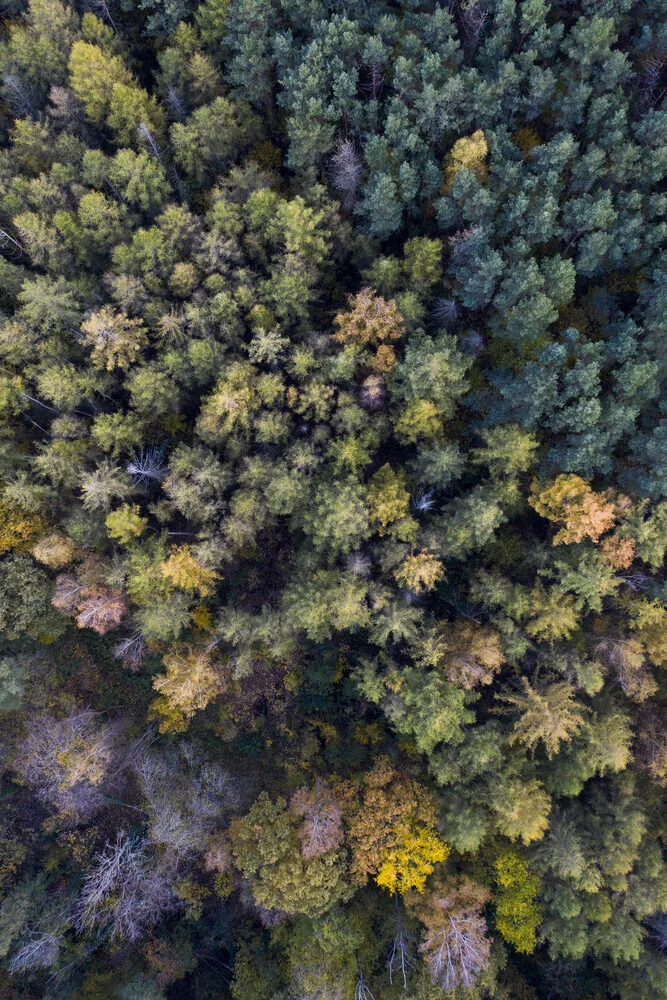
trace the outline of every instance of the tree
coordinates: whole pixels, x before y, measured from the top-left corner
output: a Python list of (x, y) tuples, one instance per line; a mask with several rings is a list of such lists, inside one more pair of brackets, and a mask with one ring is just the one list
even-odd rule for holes
[(466, 878), (439, 881), (424, 897), (414, 893), (406, 898), (406, 902), (423, 925), (419, 948), (434, 984), (449, 992), (460, 986), (469, 989), (473, 987), (479, 975), (489, 964), (491, 942), (487, 935), (487, 925), (480, 912), (491, 896), (486, 889)]
[(534, 463), (539, 443), (535, 435), (524, 431), (516, 423), (492, 428), (480, 431), (486, 447), (473, 450), (473, 460), (488, 467), (493, 478), (527, 471)]
[(81, 326), (85, 344), (92, 349), (91, 356), (94, 365), (111, 372), (116, 366), (126, 370), (137, 358), (147, 343), (146, 330), (140, 318), (133, 319), (105, 305), (99, 312), (93, 314)]
[(540, 884), (539, 879), (531, 873), (524, 859), (512, 848), (501, 853), (495, 860), (495, 879), (498, 889), (495, 897), (496, 925), (503, 938), (515, 946), (518, 951), (525, 953), (532, 953), (536, 946), (536, 933), (541, 917), (540, 909), (535, 900)]
[(104, 804), (109, 770), (118, 752), (119, 727), (111, 721), (103, 720), (91, 709), (73, 710), (62, 719), (45, 713), (29, 720), (27, 735), (20, 745), (13, 765), (22, 781), (31, 786), (40, 800), (57, 811), (63, 820), (74, 823), (89, 820)]
[(519, 717), (514, 724), (514, 730), (509, 740), (510, 744), (521, 742), (533, 752), (540, 741), (544, 744), (549, 759), (558, 752), (561, 742), (570, 742), (574, 734), (578, 733), (584, 722), (584, 706), (577, 703), (572, 686), (566, 682), (560, 682), (547, 685), (539, 689), (533, 688), (528, 680), (524, 676), (522, 680), (524, 693), (497, 695), (499, 700), (511, 706), (513, 711), (519, 713)]
[(274, 803), (262, 792), (247, 815), (233, 820), (229, 830), (232, 853), (236, 864), (247, 875), (257, 875), (253, 885), (253, 894), (257, 903), (270, 909), (278, 908), (292, 914), (302, 913), (312, 917), (319, 916), (340, 900), (349, 898), (352, 892), (345, 880), (344, 851), (335, 847), (306, 860), (298, 846), (296, 818), (287, 811), (285, 801), (281, 799)]
[(141, 517), (139, 505), (124, 505), (107, 515), (105, 521), (110, 537), (118, 540), (121, 544), (125, 545), (141, 535), (149, 522), (147, 518)]
[(369, 287), (363, 289), (350, 299), (348, 310), (337, 314), (334, 318), (334, 324), (336, 331), (333, 336), (335, 340), (342, 344), (353, 344), (363, 347), (374, 347), (385, 342), (400, 339), (404, 332), (404, 322), (396, 304), (392, 299), (388, 301), (374, 293)]
[(101, 123), (107, 115), (112, 95), (116, 86), (131, 87), (133, 83), (131, 75), (123, 64), (122, 58), (118, 55), (107, 55), (97, 46), (81, 40), (73, 42), (69, 58), (69, 80), (72, 91), (83, 105), (87, 116), (93, 123)]
[(218, 574), (202, 565), (192, 554), (189, 545), (183, 545), (173, 549), (167, 560), (160, 567), (162, 573), (174, 586), (182, 589), (195, 591), (202, 597), (208, 595), (216, 580), (220, 579)]
[(188, 720), (193, 717), (196, 711), (204, 709), (222, 688), (222, 676), (213, 669), (211, 657), (205, 650), (185, 645), (175, 645), (163, 659), (166, 673), (158, 675), (153, 679), (153, 686), (160, 696), (154, 704), (153, 709), (159, 718), (162, 731), (179, 731), (186, 728)]
[[(384, 860), (394, 857), (395, 863), (400, 855), (409, 869), (409, 861), (401, 852), (404, 847), (404, 838), (410, 830), (429, 829), (435, 825), (435, 803), (429, 793), (414, 780), (402, 775), (393, 768), (387, 759), (379, 758), (372, 770), (366, 774), (361, 795), (355, 803), (348, 821), (348, 837), (352, 853), (351, 874), (355, 881), (363, 885), (371, 874), (376, 877)], [(424, 847), (428, 850), (429, 845), (427, 832)]]
[(24, 551), (29, 548), (31, 543), (44, 533), (47, 527), (46, 522), (37, 514), (31, 514), (17, 506), (0, 500), (0, 554), (11, 550)]
[(470, 690), (478, 686), (491, 684), (505, 661), (499, 634), (490, 627), (467, 621), (458, 620), (450, 625), (444, 623), (433, 626), (424, 638), (422, 647), (414, 651), (416, 655), (430, 665), (443, 671), (451, 683)]
[(61, 534), (54, 532), (41, 537), (31, 549), (31, 553), (36, 560), (52, 569), (61, 569), (73, 561), (77, 554), (77, 546), (73, 540)]
[(599, 541), (600, 536), (613, 527), (616, 519), (616, 507), (608, 498), (593, 492), (588, 484), (578, 476), (571, 474), (558, 476), (550, 486), (546, 487), (539, 492), (536, 484), (530, 498), (530, 502), (537, 512), (550, 520), (564, 525), (553, 538), (553, 545), (569, 544), (589, 538), (595, 542)]
[[(446, 186), (450, 188), (454, 179), (461, 170), (468, 170), (474, 172), (482, 180), (486, 179), (487, 168), (485, 162), (489, 152), (489, 147), (485, 134), (482, 130), (478, 130), (470, 136), (458, 139), (454, 144), (450, 152), (445, 172)], [(476, 4), (470, 4), (466, 9), (474, 8)]]
[(121, 831), (114, 842), (108, 842), (103, 850), (96, 856), (94, 864), (86, 873), (78, 901), (75, 925), (79, 933), (92, 930), (100, 924), (108, 924), (112, 939), (136, 941), (146, 929), (150, 929), (166, 914), (176, 909), (177, 901), (172, 888), (173, 873), (165, 866), (149, 858), (142, 843)]
[(549, 826), (548, 818), (551, 807), (551, 800), (539, 781), (532, 779), (524, 780), (510, 777), (499, 781), (493, 791), (491, 804), (499, 832), (513, 841), (520, 837), (524, 843), (528, 844), (543, 837)]
[(394, 472), (388, 462), (373, 475), (368, 494), (368, 503), (371, 522), (378, 525), (377, 531), (381, 536), (386, 533), (404, 540), (409, 540), (409, 536), (416, 530), (416, 523), (409, 516), (409, 506), (410, 494), (405, 488), (405, 477)]
[(395, 572), (396, 580), (409, 590), (420, 592), (434, 589), (438, 581), (444, 577), (444, 567), (442, 562), (432, 554), (423, 549), (422, 552), (407, 557)]
[(13, 640), (23, 636), (48, 641), (63, 635), (65, 619), (50, 607), (52, 584), (48, 577), (29, 557), (22, 555), (10, 555), (0, 559), (0, 629), (8, 639)]
[(234, 104), (224, 97), (218, 96), (213, 102), (195, 110), (184, 125), (178, 122), (172, 126), (170, 136), (176, 162), (196, 183), (201, 184), (207, 179), (213, 177), (241, 152), (247, 149), (259, 132), (259, 121), (247, 106)]
[(314, 788), (304, 787), (295, 792), (290, 801), (290, 811), (295, 815), (303, 818), (303, 823), (298, 833), (303, 857), (308, 860), (341, 845), (344, 838), (342, 819), (342, 804), (337, 798), (334, 790), (326, 784), (318, 781)]
[(311, 509), (304, 512), (303, 519), (304, 529), (318, 550), (330, 553), (333, 558), (339, 554), (346, 554), (359, 546), (370, 534), (369, 513), (364, 492), (359, 484), (350, 477), (347, 481), (328, 483), (323, 482), (317, 489)]
[(0, 660), (0, 712), (17, 711), (21, 706), (25, 689), (26, 671), (25, 663), (19, 658), (12, 656), (2, 656)]

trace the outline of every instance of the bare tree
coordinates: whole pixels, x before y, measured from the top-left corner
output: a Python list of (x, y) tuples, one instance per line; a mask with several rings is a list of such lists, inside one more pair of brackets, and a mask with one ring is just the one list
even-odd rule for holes
[(459, 9), (464, 38), (467, 46), (470, 50), (474, 50), (477, 46), (488, 17), (488, 11), (485, 6), (483, 0), (459, 0)]
[(76, 617), (76, 623), (79, 628), (89, 628), (101, 635), (114, 628), (118, 625), (128, 610), (127, 600), (121, 591), (102, 586), (93, 585), (83, 588), (80, 593), (80, 600)]
[(375, 1000), (375, 999), (370, 989), (366, 984), (364, 979), (363, 972), (359, 964), (359, 973), (357, 982), (355, 987), (354, 1000)]
[(400, 907), (398, 894), (396, 891), (395, 896), (396, 920), (396, 931), (391, 950), (387, 958), (390, 983), (393, 985), (394, 975), (398, 974), (402, 977), (404, 990), (407, 988), (407, 978), (410, 971), (416, 969), (416, 961), (413, 951), (416, 942), (414, 936), (410, 934), (406, 927)]
[(481, 914), (481, 910), (490, 897), (487, 890), (465, 878), (459, 878), (437, 885), (432, 892), (425, 896), (410, 894), (409, 900), (417, 916), (423, 924), (422, 940), (419, 949), (429, 970), (432, 981), (446, 991), (451, 991), (460, 986), (471, 988), (480, 974), (489, 964), (491, 942), (487, 935), (487, 925)]
[(330, 169), (332, 184), (341, 194), (341, 199), (345, 208), (351, 208), (360, 183), (363, 170), (363, 165), (353, 143), (350, 139), (344, 139), (340, 143), (336, 152), (331, 160)]
[(444, 326), (454, 326), (460, 318), (460, 312), (459, 307), (455, 299), (451, 298), (438, 298), (435, 303), (432, 310), (433, 319), (438, 323)]
[(305, 859), (309, 859), (319, 856), (340, 845), (343, 841), (344, 836), (342, 824), (342, 806), (329, 785), (319, 780), (314, 788), (303, 787), (296, 792), (290, 801), (290, 811), (297, 816), (303, 817), (304, 821), (298, 835), (301, 842), (301, 853)]
[(146, 645), (142, 635), (140, 632), (121, 640), (114, 646), (113, 653), (114, 657), (123, 661), (124, 666), (131, 671), (136, 671), (140, 666), (146, 651)]
[(229, 774), (217, 765), (202, 762), (191, 746), (182, 743), (175, 754), (161, 756), (145, 754), (137, 759), (134, 766), (139, 779), (149, 817), (148, 839), (151, 844), (158, 845), (176, 864), (206, 846), (212, 830), (220, 826), (222, 820), (237, 803), (236, 788)]
[(43, 969), (53, 968), (57, 965), (62, 944), (63, 930), (42, 931), (35, 929), (29, 929), (27, 933), (27, 939), (14, 954), (8, 964), (9, 970), (13, 974), (31, 973)]
[(75, 928), (79, 934), (105, 928), (112, 939), (134, 941), (146, 930), (153, 926), (165, 915), (176, 908), (177, 902), (172, 886), (175, 872), (167, 860), (150, 858), (144, 844), (122, 831), (117, 834), (115, 842), (108, 842), (85, 877), (75, 916)]
[(15, 770), (45, 804), (55, 807), (63, 818), (68, 818), (75, 823), (90, 817), (105, 803), (109, 768), (118, 750), (119, 723), (102, 722), (98, 714), (88, 709), (73, 712), (62, 720), (47, 714), (35, 717), (28, 722), (27, 738), (19, 745), (14, 764)]
[(615, 669), (620, 687), (627, 696), (636, 702), (643, 702), (657, 690), (657, 685), (646, 662), (645, 649), (641, 642), (635, 638), (628, 639), (609, 637), (602, 637), (596, 648), (596, 652), (600, 658), (610, 666)]
[(36, 101), (34, 96), (17, 75), (6, 72), (3, 76), (3, 82), (2, 93), (5, 101), (17, 117), (28, 118), (35, 117)]
[(49, 104), (47, 108), (47, 113), (57, 127), (74, 134), (81, 134), (85, 128), (85, 117), (83, 108), (70, 89), (62, 86), (52, 86), (49, 93)]

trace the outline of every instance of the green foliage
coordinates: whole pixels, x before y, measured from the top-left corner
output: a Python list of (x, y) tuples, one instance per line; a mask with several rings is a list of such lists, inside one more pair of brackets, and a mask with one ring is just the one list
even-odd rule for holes
[(69, 996), (303, 998), (557, 995), (662, 1000), (665, 895), (661, 813), (667, 758), (660, 706), (667, 656), (667, 418), (661, 392), (666, 378), (667, 114), (663, 108), (664, 1), (470, 0), (454, 3), (227, 0), (97, 0), (86, 12), (57, 0), (8, 0), (1, 39), (0, 199), (0, 708), (4, 713), (0, 832), (0, 986), (31, 1000), (62, 990)]

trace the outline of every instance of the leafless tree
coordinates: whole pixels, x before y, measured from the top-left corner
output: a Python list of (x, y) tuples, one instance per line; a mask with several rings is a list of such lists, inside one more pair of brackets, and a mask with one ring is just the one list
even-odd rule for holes
[(345, 208), (349, 209), (352, 205), (361, 180), (363, 165), (353, 142), (349, 139), (344, 139), (340, 143), (336, 152), (332, 158), (330, 168), (332, 184), (341, 194), (341, 199)]
[(118, 33), (116, 24), (115, 23), (107, 0), (87, 0), (87, 5), (91, 11), (103, 20), (107, 20), (116, 34)]
[(470, 988), (489, 963), (491, 942), (487, 935), (487, 924), (480, 912), (490, 896), (487, 890), (465, 878), (458, 878), (437, 885), (432, 892), (425, 896), (414, 896), (414, 910), (423, 925), (422, 940), (419, 947), (433, 982), (448, 992), (460, 986)]
[(184, 102), (181, 96), (173, 86), (167, 90), (166, 102), (169, 109), (174, 120), (179, 121), (184, 120), (187, 115), (187, 110)]
[(610, 666), (615, 669), (620, 687), (627, 696), (637, 702), (643, 702), (657, 690), (657, 685), (646, 662), (645, 650), (641, 642), (635, 638), (627, 639), (620, 637), (603, 636), (596, 646), (596, 652), (599, 657)]
[(205, 847), (212, 831), (237, 803), (237, 790), (229, 774), (217, 765), (202, 762), (190, 745), (182, 744), (177, 752), (169, 756), (149, 754), (140, 755), (134, 765), (135, 773), (139, 779), (149, 817), (148, 839), (150, 843), (157, 845), (170, 856), (175, 864)]
[(361, 967), (359, 965), (359, 973), (357, 982), (355, 987), (354, 1000), (375, 1000), (374, 996), (368, 986), (366, 985)]
[(49, 93), (49, 105), (47, 109), (48, 115), (57, 127), (70, 133), (79, 134), (85, 129), (85, 118), (83, 107), (69, 88), (58, 86), (52, 86)]
[(166, 476), (167, 470), (164, 464), (164, 447), (150, 447), (144, 449), (135, 455), (133, 459), (126, 464), (126, 471), (136, 485), (149, 483), (153, 481), (160, 482)]
[(667, 953), (667, 914), (661, 912), (652, 917), (646, 922), (649, 929), (649, 938), (654, 942), (656, 947), (663, 953)]
[(32, 787), (40, 800), (57, 809), (63, 819), (68, 819), (75, 823), (89, 818), (105, 804), (108, 772), (117, 752), (120, 724), (113, 722), (103, 722), (98, 714), (88, 709), (73, 712), (62, 720), (48, 714), (33, 717), (28, 723), (26, 739), (19, 745), (13, 767), (23, 780)]
[(456, 324), (460, 315), (460, 311), (456, 300), (451, 298), (441, 298), (436, 300), (432, 310), (432, 315), (435, 321), (445, 326), (452, 326)]
[(89, 933), (95, 930), (107, 929), (111, 939), (134, 941), (146, 930), (152, 927), (165, 915), (177, 907), (177, 900), (172, 889), (174, 870), (168, 860), (151, 858), (145, 850), (145, 845), (122, 831), (117, 834), (115, 842), (108, 842), (85, 877), (75, 916), (75, 928), (78, 933)]
[(403, 982), (403, 988), (407, 989), (407, 978), (410, 971), (416, 969), (417, 965), (413, 950), (416, 943), (414, 936), (410, 934), (406, 927), (400, 907), (398, 893), (395, 893), (396, 923), (396, 931), (391, 950), (387, 958), (390, 983), (393, 985), (394, 975), (401, 975)]
[(89, 628), (101, 635), (114, 628), (118, 625), (126, 613), (128, 608), (127, 600), (122, 592), (107, 587), (94, 585), (85, 587), (81, 590), (76, 623), (79, 628)]
[(76, 608), (82, 588), (77, 579), (71, 575), (65, 574), (61, 574), (56, 577), (54, 595), (52, 599), (53, 606), (59, 610), (67, 614), (73, 613)]
[(474, 50), (477, 46), (488, 17), (488, 11), (485, 6), (483, 0), (459, 0), (459, 9), (464, 38), (467, 46), (470, 50)]
[(43, 969), (54, 968), (58, 962), (62, 941), (62, 930), (43, 931), (35, 929), (29, 929), (27, 933), (27, 939), (14, 954), (8, 964), (10, 972), (14, 974), (31, 973)]
[(299, 833), (301, 844), (301, 852), (304, 858), (311, 859), (327, 852), (340, 845), (344, 837), (342, 823), (342, 808), (330, 786), (319, 780), (314, 788), (303, 787), (296, 792), (292, 798), (290, 805), (291, 812), (303, 818), (303, 823)]
[(146, 122), (141, 122), (137, 128), (137, 132), (139, 140), (155, 159), (162, 164), (162, 157), (159, 145), (155, 137)]
[(16, 116), (26, 118), (34, 116), (36, 103), (34, 97), (22, 82), (18, 76), (10, 73), (3, 74), (3, 85), (2, 90), (4, 99)]
[(140, 632), (121, 640), (114, 646), (113, 655), (118, 659), (122, 660), (125, 667), (132, 671), (138, 670), (145, 654), (146, 645), (142, 635)]

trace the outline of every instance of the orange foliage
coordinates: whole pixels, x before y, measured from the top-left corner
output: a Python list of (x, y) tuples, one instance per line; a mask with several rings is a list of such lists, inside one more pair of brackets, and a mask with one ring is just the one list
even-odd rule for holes
[(549, 486), (538, 492), (539, 486), (535, 482), (529, 501), (538, 513), (549, 520), (563, 526), (553, 539), (553, 545), (581, 542), (588, 537), (596, 543), (603, 534), (614, 526), (616, 517), (616, 506), (607, 496), (594, 492), (586, 481), (574, 474), (564, 474), (558, 476)]
[(365, 778), (363, 790), (356, 802), (349, 823), (348, 837), (352, 852), (351, 876), (359, 884), (364, 885), (370, 875), (376, 875), (388, 852), (401, 849), (406, 829), (436, 825), (436, 810), (433, 798), (427, 789), (411, 778), (393, 768), (386, 758), (381, 757)]

